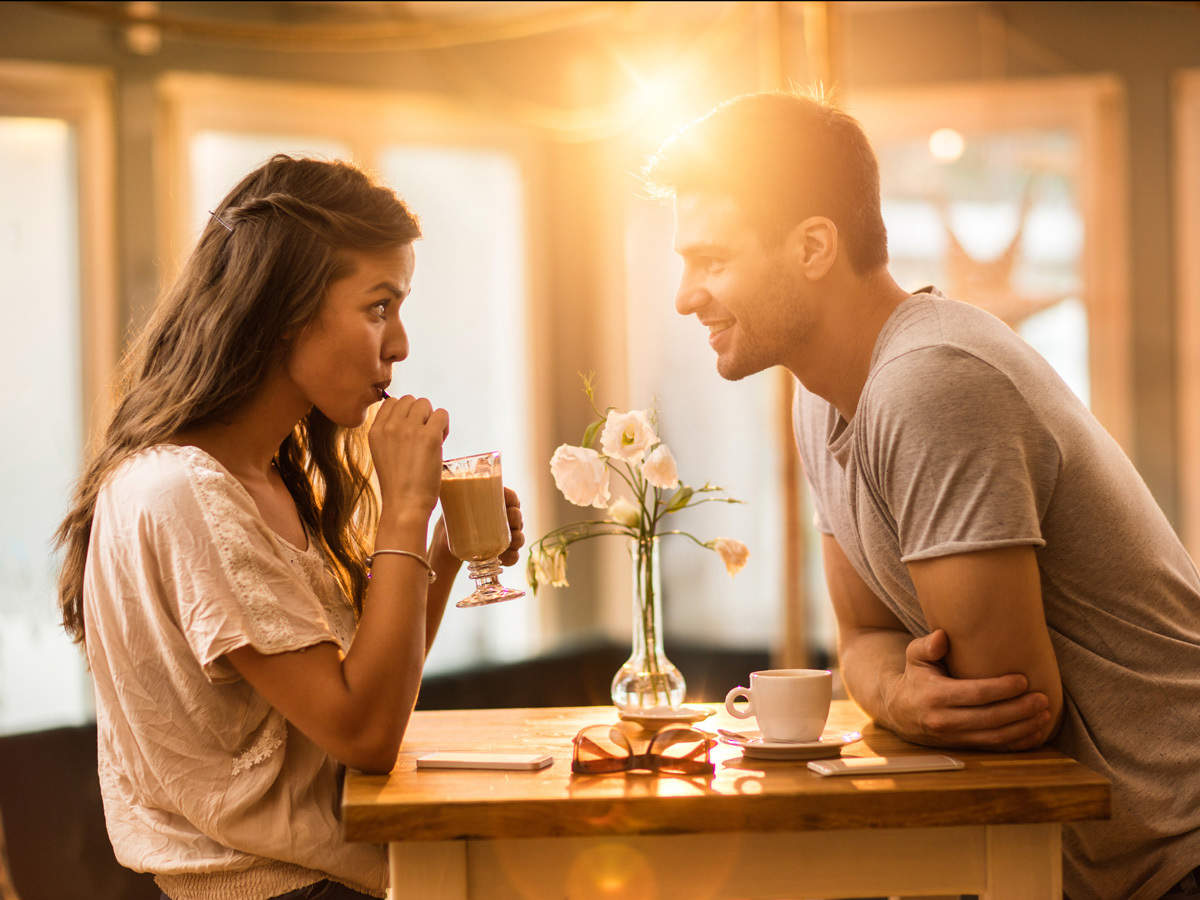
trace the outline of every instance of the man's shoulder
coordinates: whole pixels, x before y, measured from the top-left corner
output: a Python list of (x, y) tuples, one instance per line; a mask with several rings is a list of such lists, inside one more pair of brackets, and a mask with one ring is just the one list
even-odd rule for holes
[(938, 292), (918, 292), (899, 305), (881, 332), (872, 361), (873, 371), (887, 366), (898, 358), (917, 353), (911, 364), (937, 360), (938, 351), (948, 348), (994, 364), (1010, 353), (1018, 351), (1022, 341), (1004, 322), (979, 307), (946, 297)]
[(988, 430), (1025, 421), (1036, 411), (1026, 391), (1021, 388), (1019, 371), (1006, 361), (1003, 353), (989, 352), (989, 348), (952, 340), (922, 342), (890, 356), (871, 371), (860, 398), (855, 426), (860, 433), (878, 427), (921, 431), (920, 422), (935, 430), (950, 428), (957, 433), (967, 426)]

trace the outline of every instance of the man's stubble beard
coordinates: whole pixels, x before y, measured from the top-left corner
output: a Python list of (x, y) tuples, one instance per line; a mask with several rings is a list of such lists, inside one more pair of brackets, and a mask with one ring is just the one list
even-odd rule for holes
[[(757, 318), (752, 332), (742, 317), (737, 320), (738, 340), (735, 344), (736, 355), (731, 358), (717, 358), (717, 373), (727, 381), (739, 381), (751, 375), (786, 363), (795, 345), (810, 328), (810, 316), (796, 291), (789, 287), (788, 280), (781, 271), (776, 270), (766, 279), (760, 292), (762, 299), (755, 306), (764, 313)], [(768, 336), (765, 341), (759, 334)]]

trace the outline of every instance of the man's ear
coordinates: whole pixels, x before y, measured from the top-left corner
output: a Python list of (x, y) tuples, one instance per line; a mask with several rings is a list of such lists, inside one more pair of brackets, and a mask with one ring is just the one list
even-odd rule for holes
[(826, 276), (832, 268), (837, 257), (839, 248), (837, 227), (830, 219), (820, 216), (814, 216), (806, 219), (794, 227), (787, 237), (789, 255), (796, 266), (810, 281), (817, 281)]

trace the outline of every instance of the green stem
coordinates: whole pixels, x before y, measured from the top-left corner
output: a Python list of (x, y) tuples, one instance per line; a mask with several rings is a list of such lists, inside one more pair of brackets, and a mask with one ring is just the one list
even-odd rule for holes
[(705, 503), (709, 503), (716, 502), (734, 504), (742, 504), (744, 501), (732, 498), (705, 498), (697, 500), (690, 500), (684, 505), (668, 512), (675, 513), (688, 508)]
[(638, 539), (636, 543), (635, 564), (637, 572), (637, 579), (641, 586), (639, 594), (643, 650), (653, 692), (654, 705), (658, 707), (660, 694), (664, 705), (669, 705), (670, 701), (664, 674), (659, 667), (657, 648), (657, 623), (655, 619), (655, 594), (653, 581), (655, 544), (652, 536)]
[[(570, 534), (569, 538), (557, 542), (565, 546), (575, 542), (601, 536), (621, 535), (636, 539), (638, 535), (637, 531), (609, 520), (593, 520), (574, 523), (554, 529), (548, 532), (533, 545), (544, 550), (546, 541), (563, 534)], [(571, 533), (579, 531), (581, 526), (594, 527), (612, 529), (603, 531), (581, 531), (575, 535)]]
[(701, 541), (693, 535), (687, 532), (680, 530), (669, 530), (669, 531), (658, 532), (658, 536), (671, 535), (680, 535), (688, 538), (697, 544), (697, 545), (706, 549), (713, 549), (705, 543)]

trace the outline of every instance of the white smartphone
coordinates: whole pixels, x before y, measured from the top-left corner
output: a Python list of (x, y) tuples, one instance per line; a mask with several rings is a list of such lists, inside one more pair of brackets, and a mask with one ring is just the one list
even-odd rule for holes
[(488, 752), (466, 751), (443, 751), (424, 754), (416, 759), (416, 768), (493, 769), (527, 771), (537, 770), (552, 764), (553, 758), (550, 754), (535, 752)]
[(962, 761), (945, 755), (911, 755), (892, 757), (845, 757), (841, 758), (809, 761), (807, 767), (821, 776), (848, 775), (862, 776), (867, 775), (961, 769), (966, 765)]

